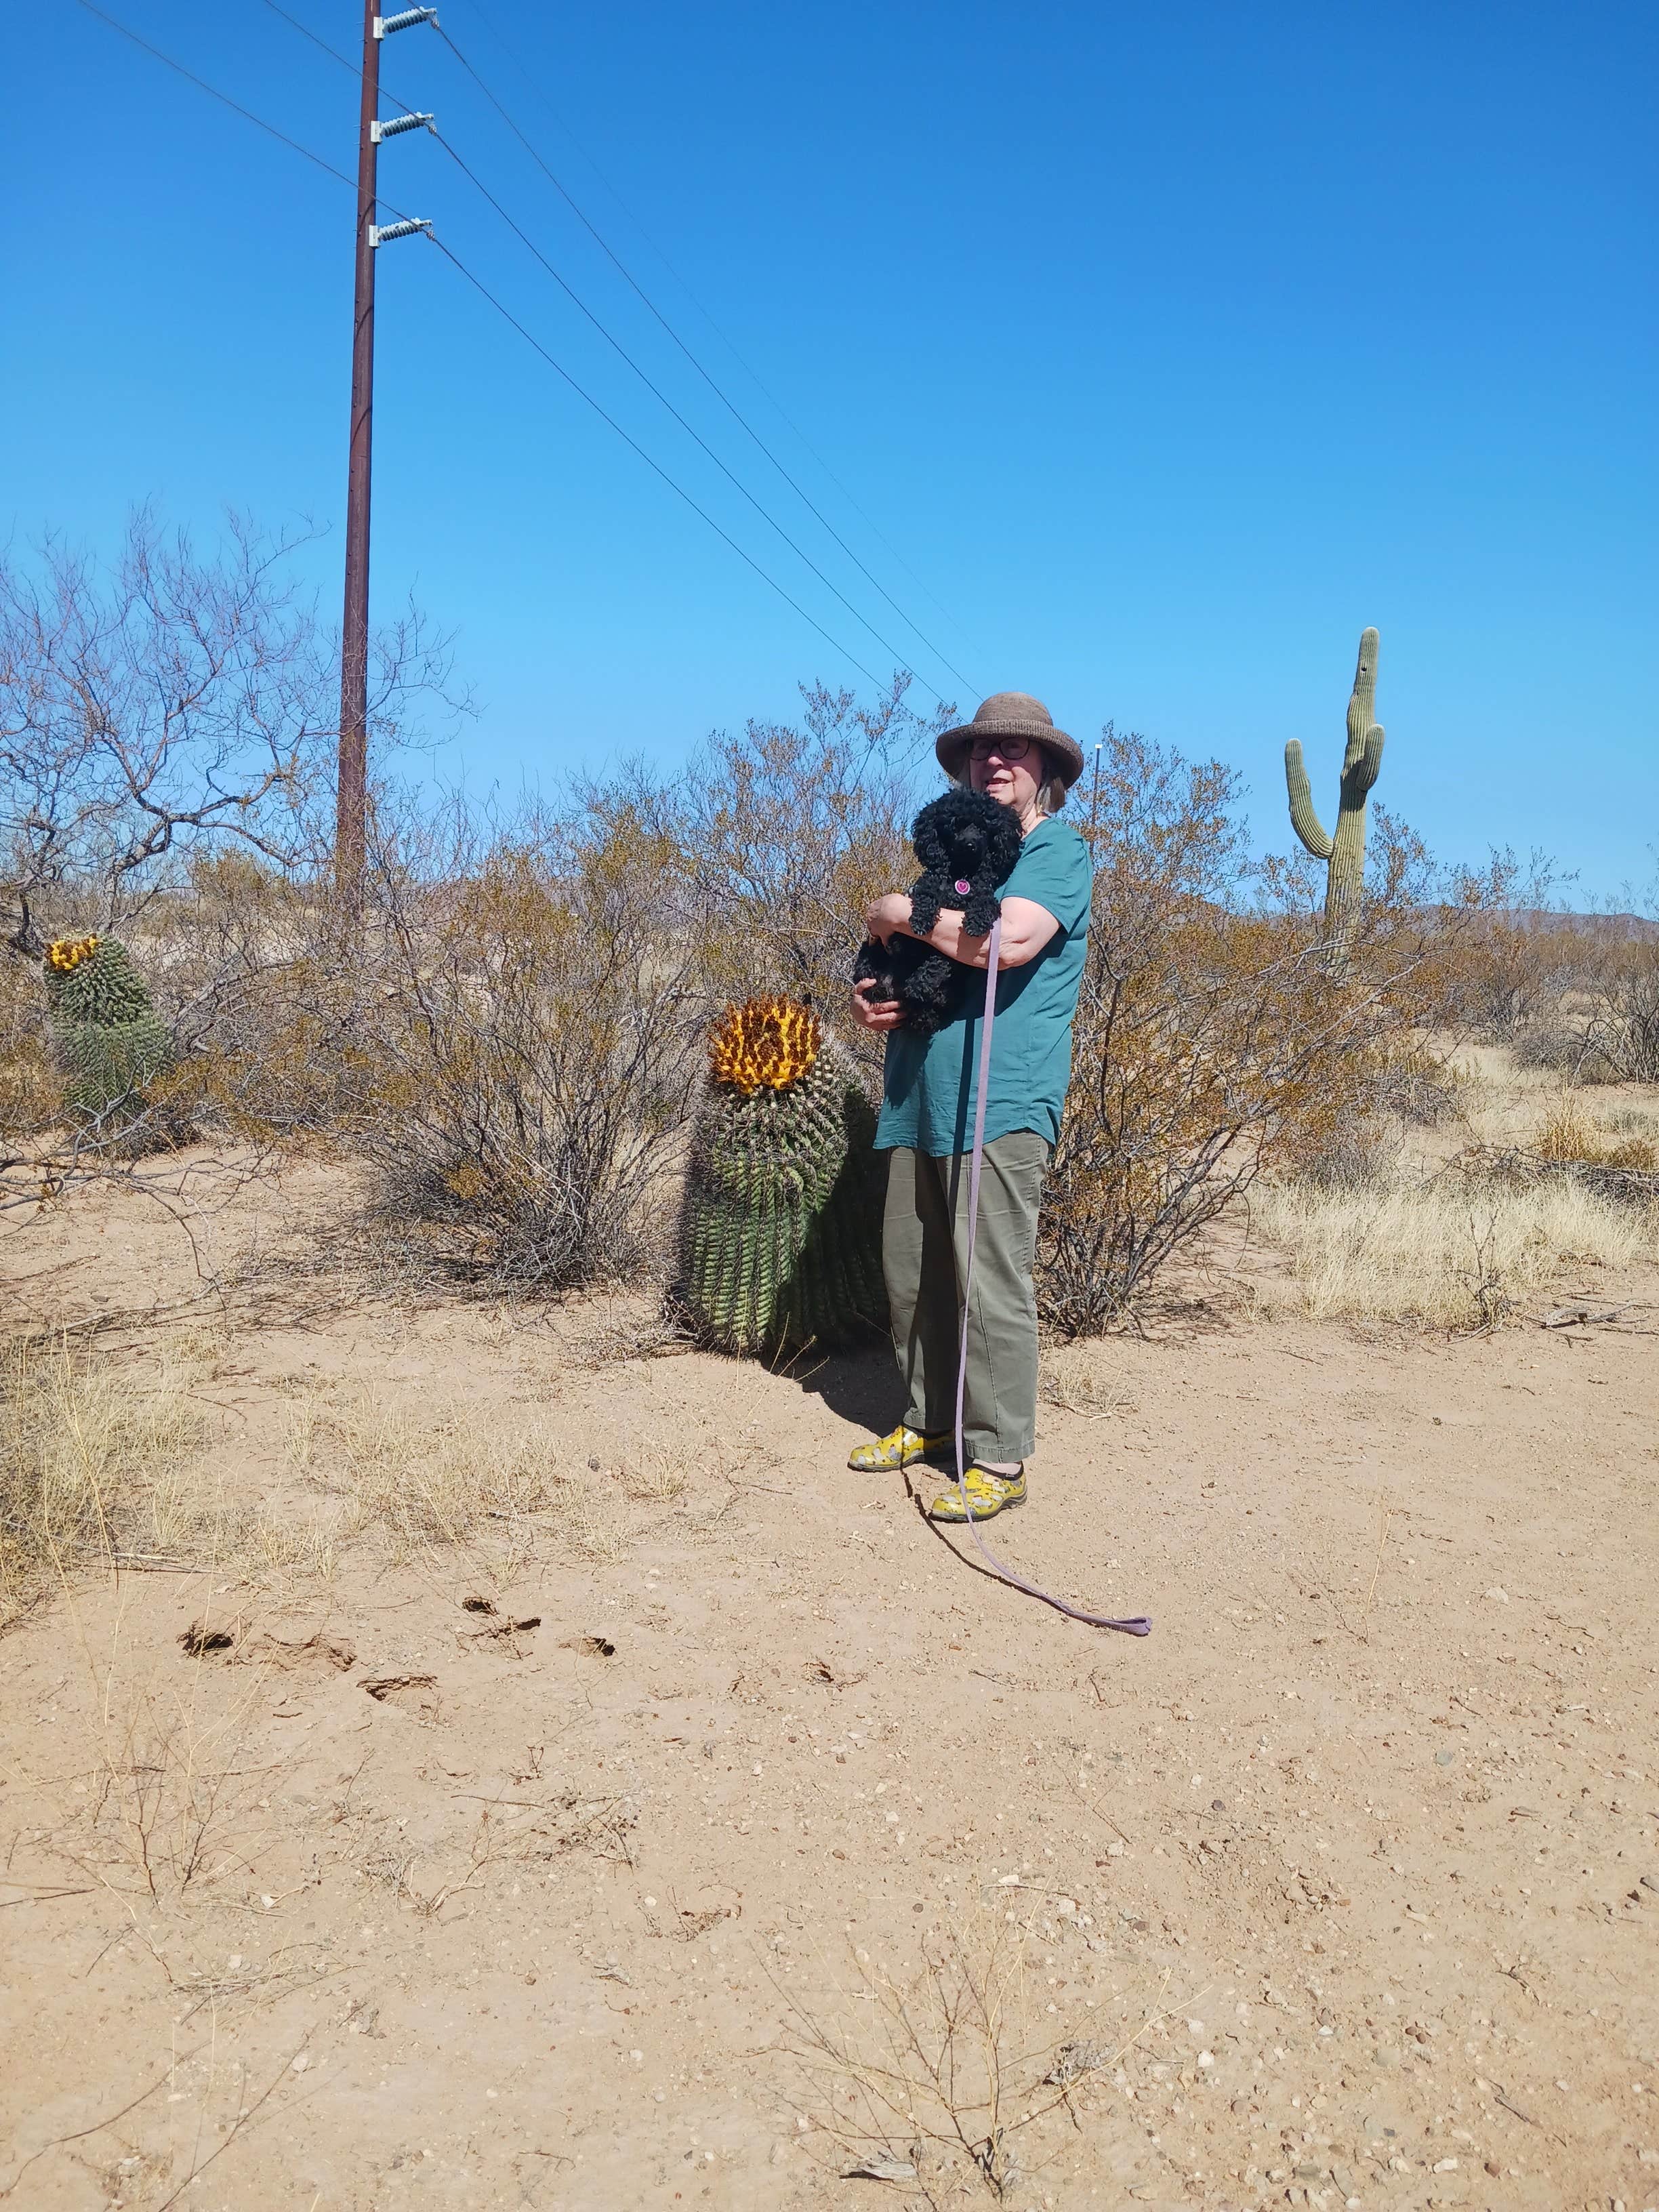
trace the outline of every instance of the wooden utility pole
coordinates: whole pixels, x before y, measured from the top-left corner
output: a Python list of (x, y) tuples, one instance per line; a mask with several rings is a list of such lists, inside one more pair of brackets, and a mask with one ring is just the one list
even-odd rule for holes
[(336, 881), (343, 897), (355, 900), (361, 890), (366, 846), (368, 638), (374, 356), (374, 264), (378, 136), (373, 129), (378, 112), (380, 32), (377, 0), (365, 0), (360, 123), (354, 314), (336, 830)]
[(343, 899), (354, 905), (360, 896), (366, 855), (367, 718), (375, 253), (380, 243), (431, 228), (429, 222), (408, 219), (380, 228), (376, 225), (378, 145), (384, 137), (432, 123), (430, 115), (407, 115), (382, 125), (378, 119), (380, 51), (385, 34), (435, 19), (435, 9), (419, 6), (385, 18), (377, 12), (378, 0), (365, 0), (361, 94), (353, 341), (335, 849), (337, 885)]

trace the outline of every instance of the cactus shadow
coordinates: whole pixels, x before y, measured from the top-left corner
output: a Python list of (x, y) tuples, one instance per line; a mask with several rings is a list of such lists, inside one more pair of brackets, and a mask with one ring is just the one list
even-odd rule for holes
[(804, 1394), (817, 1396), (838, 1417), (878, 1435), (891, 1428), (903, 1412), (903, 1394), (889, 1341), (884, 1335), (865, 1344), (822, 1350), (810, 1346), (775, 1370), (781, 1380), (794, 1383)]

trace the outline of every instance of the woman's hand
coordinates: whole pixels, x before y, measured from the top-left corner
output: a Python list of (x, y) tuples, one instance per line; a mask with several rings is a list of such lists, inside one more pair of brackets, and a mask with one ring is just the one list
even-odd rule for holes
[(906, 894), (889, 893), (875, 900), (866, 910), (866, 936), (886, 945), (898, 929), (908, 927), (911, 919), (912, 907), (910, 897)]
[(903, 1019), (902, 1007), (896, 1001), (872, 1003), (867, 995), (875, 987), (873, 981), (866, 980), (854, 985), (851, 996), (851, 1008), (854, 1018), (860, 1025), (874, 1033), (884, 1034), (897, 1027)]

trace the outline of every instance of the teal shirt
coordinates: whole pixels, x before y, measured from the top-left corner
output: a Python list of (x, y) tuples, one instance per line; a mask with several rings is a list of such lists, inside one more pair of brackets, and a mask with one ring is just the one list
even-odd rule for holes
[[(1060, 817), (1048, 817), (1031, 830), (999, 896), (1031, 900), (1056, 918), (1060, 929), (1032, 962), (999, 973), (985, 1127), (985, 1140), (1025, 1130), (1056, 1141), (1070, 1073), (1073, 1022), (1083, 973), (1091, 888), (1091, 866), (1085, 840)], [(902, 1027), (888, 1034), (884, 1097), (875, 1141), (877, 1149), (910, 1148), (937, 1158), (967, 1152), (972, 1147), (984, 989), (983, 971), (968, 969), (963, 1012), (931, 1036)]]

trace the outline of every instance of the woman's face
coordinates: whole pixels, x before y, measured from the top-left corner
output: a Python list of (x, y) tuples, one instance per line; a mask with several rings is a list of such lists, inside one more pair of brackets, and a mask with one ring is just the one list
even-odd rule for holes
[[(1012, 810), (1025, 823), (1036, 813), (1038, 792), (1050, 772), (1042, 747), (1030, 740), (977, 740), (970, 749), (968, 763), (970, 788), (988, 794), (1001, 805)], [(1001, 748), (1006, 743), (1021, 757), (1011, 759)]]

